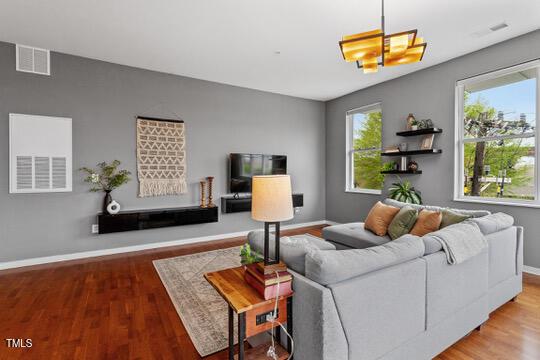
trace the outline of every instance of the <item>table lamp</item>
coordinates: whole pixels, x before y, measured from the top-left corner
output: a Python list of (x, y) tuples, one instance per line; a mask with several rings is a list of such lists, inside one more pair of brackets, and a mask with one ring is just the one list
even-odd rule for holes
[[(252, 207), (251, 211), (252, 219), (265, 222), (264, 245), (264, 266), (278, 264), (280, 260), (279, 250), (280, 230), (280, 222), (293, 219), (293, 212), (291, 182), (289, 175), (266, 175), (264, 176), (253, 176), (252, 181)], [(275, 224), (275, 254), (274, 259), (270, 259), (269, 252), (269, 247), (270, 225)]]

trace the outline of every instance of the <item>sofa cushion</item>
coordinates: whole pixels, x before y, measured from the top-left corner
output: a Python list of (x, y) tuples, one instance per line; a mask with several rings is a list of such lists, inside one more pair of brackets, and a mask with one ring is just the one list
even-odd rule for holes
[(460, 214), (464, 215), (468, 215), (474, 218), (485, 216), (491, 214), (491, 212), (484, 210), (475, 210), (459, 209), (443, 207), (428, 205), (421, 205), (405, 203), (401, 202), (388, 198), (384, 200), (385, 204), (400, 208), (404, 206), (410, 206), (414, 208), (419, 210), (424, 209), (432, 211), (441, 211), (447, 209)]
[[(307, 234), (280, 238), (280, 259), (286, 263), (289, 268), (299, 273), (304, 274), (305, 270), (305, 254), (311, 250), (333, 250), (337, 249), (334, 245), (322, 239), (308, 234)], [(264, 230), (256, 230), (250, 232), (248, 235), (248, 242), (255, 252), (263, 255), (264, 243)], [(270, 236), (269, 243), (270, 257), (274, 257), (275, 252), (274, 249), (275, 238), (273, 232)]]
[(450, 225), (456, 224), (468, 219), (472, 217), (470, 215), (466, 215), (453, 211), (449, 209), (443, 209), (442, 212), (442, 220), (440, 226), (441, 229)]
[(323, 238), (341, 245), (345, 245), (346, 247), (359, 249), (384, 244), (391, 240), (389, 236), (377, 236), (372, 232), (364, 228), (364, 223), (357, 222), (355, 223), (349, 223), (330, 226), (323, 228), (322, 233)]
[(418, 215), (418, 211), (410, 206), (403, 206), (399, 211), (390, 224), (388, 228), (388, 234), (393, 240), (398, 238), (403, 235), (408, 234), (414, 225), (417, 219)]
[(491, 288), (501, 282), (518, 274), (517, 265), (517, 254), (518, 248), (517, 227), (509, 227), (509, 228), (486, 235), (485, 237), (489, 245), (489, 287)]
[(364, 226), (366, 230), (370, 230), (374, 233), (379, 236), (383, 236), (387, 234), (388, 227), (391, 222), (400, 209), (396, 207), (392, 206), (386, 205), (379, 201), (372, 207), (365, 221)]
[(387, 243), (383, 245), (362, 249), (356, 249), (337, 251), (310, 251), (305, 258), (305, 276), (314, 281), (323, 285), (332, 284), (374, 271), (414, 259), (423, 256), (424, 252), (424, 244), (421, 238), (410, 235), (405, 235), (398, 239)]
[(437, 211), (432, 211), (424, 209), (419, 212), (416, 222), (410, 232), (410, 234), (418, 236), (423, 236), (431, 232), (438, 230), (440, 226), (442, 218), (442, 213)]
[(512, 226), (514, 222), (514, 218), (507, 214), (500, 212), (499, 213), (491, 214), (483, 217), (471, 219), (471, 221), (477, 224), (483, 234), (486, 235), (500, 231), (508, 228)]

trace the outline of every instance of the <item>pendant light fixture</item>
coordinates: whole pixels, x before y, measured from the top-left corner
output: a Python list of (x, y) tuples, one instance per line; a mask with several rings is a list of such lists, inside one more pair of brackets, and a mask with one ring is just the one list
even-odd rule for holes
[(378, 29), (358, 34), (343, 36), (342, 40), (339, 44), (343, 57), (347, 62), (356, 62), (358, 68), (362, 68), (365, 73), (374, 73), (378, 71), (378, 66), (393, 66), (407, 64), (421, 61), (425, 52), (427, 45), (422, 38), (417, 36), (417, 29), (387, 35), (385, 31), (384, 0), (382, 1), (381, 29)]

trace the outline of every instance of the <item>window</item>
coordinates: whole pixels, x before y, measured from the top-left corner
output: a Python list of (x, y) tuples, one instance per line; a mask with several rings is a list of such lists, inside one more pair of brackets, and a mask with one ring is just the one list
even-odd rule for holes
[(456, 158), (454, 200), (529, 206), (540, 206), (539, 185), (539, 168), (537, 164), (538, 132), (536, 118), (540, 101), (539, 96), (540, 61), (537, 60), (509, 68), (467, 79), (458, 82), (456, 88)]
[(384, 175), (380, 174), (381, 169), (382, 125), (382, 113), (380, 103), (377, 103), (347, 112), (347, 176), (346, 191), (363, 193), (380, 194), (383, 187)]

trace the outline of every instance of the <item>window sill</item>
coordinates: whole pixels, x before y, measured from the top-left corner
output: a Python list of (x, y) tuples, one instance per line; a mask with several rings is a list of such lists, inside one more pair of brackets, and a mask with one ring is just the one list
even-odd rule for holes
[(382, 194), (382, 190), (366, 189), (345, 189), (345, 192), (348, 193), (365, 194), (376, 195), (380, 195)]
[(524, 201), (508, 200), (509, 201), (486, 198), (458, 198), (454, 197), (454, 201), (458, 202), (475, 203), (489, 205), (515, 206), (516, 207), (540, 208), (540, 203), (535, 202), (531, 201), (527, 202)]

